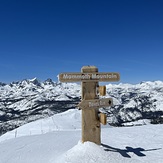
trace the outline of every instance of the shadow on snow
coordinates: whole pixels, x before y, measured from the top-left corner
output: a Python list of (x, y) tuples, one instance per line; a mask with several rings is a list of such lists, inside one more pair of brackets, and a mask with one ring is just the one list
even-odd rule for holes
[(119, 153), (124, 157), (131, 158), (131, 156), (127, 153), (131, 152), (140, 157), (147, 156), (143, 153), (142, 152), (152, 151), (155, 150), (159, 150), (163, 148), (150, 149), (146, 150), (140, 147), (138, 148), (134, 148), (126, 146), (126, 149), (121, 149), (112, 147), (105, 144), (101, 144), (104, 148), (105, 151), (118, 152)]

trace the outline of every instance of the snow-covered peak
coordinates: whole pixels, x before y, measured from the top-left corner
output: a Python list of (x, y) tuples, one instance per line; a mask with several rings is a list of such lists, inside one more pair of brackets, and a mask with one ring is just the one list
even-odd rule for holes
[[(46, 81), (42, 82), (35, 78), (33, 79), (28, 79), (8, 84), (1, 84), (0, 89), (0, 106), (1, 110), (0, 115), (0, 126), (2, 129), (2, 133), (17, 127), (25, 123), (44, 117), (51, 116), (56, 113), (65, 111), (69, 109), (77, 108), (78, 103), (80, 102), (81, 96), (81, 85), (76, 83), (67, 83), (55, 82), (51, 79), (47, 79)], [(149, 119), (155, 123), (163, 123), (163, 81), (156, 81), (152, 82), (143, 82), (139, 84), (108, 84), (106, 85), (107, 91), (106, 97), (99, 97), (104, 98), (109, 97), (113, 98), (113, 106), (102, 109), (108, 116), (108, 123), (120, 126), (124, 123), (141, 119)]]

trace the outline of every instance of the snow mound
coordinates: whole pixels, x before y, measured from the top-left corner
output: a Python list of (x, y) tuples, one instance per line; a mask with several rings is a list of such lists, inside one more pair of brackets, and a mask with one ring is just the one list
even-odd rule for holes
[(61, 158), (61, 159), (56, 161), (59, 163), (91, 163), (106, 163), (109, 159), (109, 155), (107, 155), (107, 153), (102, 147), (91, 142), (88, 142), (82, 143), (80, 140), (77, 145), (76, 145), (71, 149), (66, 152)]

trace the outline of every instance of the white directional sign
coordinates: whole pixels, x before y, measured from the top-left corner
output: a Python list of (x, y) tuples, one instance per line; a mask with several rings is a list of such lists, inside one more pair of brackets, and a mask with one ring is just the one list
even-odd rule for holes
[(59, 80), (62, 82), (76, 82), (85, 81), (87, 82), (98, 81), (96, 82), (101, 81), (105, 81), (103, 82), (112, 81), (118, 81), (120, 80), (120, 76), (119, 73), (111, 72), (105, 73), (105, 72), (103, 73), (98, 72), (94, 73), (63, 73), (59, 74)]
[(112, 106), (113, 103), (112, 98), (102, 98), (104, 99), (100, 99), (88, 100), (83, 100), (79, 103), (78, 107), (79, 105), (79, 108), (85, 109), (83, 108), (98, 108)]

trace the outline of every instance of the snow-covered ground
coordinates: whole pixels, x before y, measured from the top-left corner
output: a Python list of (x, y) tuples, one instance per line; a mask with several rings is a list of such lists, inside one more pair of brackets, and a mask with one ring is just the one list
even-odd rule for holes
[(152, 125), (150, 124), (141, 126), (127, 127), (119, 127), (102, 126), (101, 137), (102, 143), (101, 147), (95, 144), (90, 142), (86, 142), (83, 144), (80, 142), (81, 138), (81, 111), (77, 110), (70, 110), (63, 113), (57, 114), (52, 117), (44, 119), (29, 123), (3, 135), (0, 138), (0, 163), (123, 163), (121, 162), (130, 163), (139, 163), (137, 162), (146, 163), (162, 163), (163, 159), (163, 125)]

